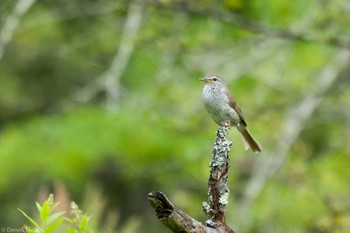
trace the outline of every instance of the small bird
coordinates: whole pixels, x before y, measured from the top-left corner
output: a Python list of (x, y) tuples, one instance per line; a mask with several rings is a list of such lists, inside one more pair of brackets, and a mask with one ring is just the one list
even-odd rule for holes
[(262, 148), (258, 141), (251, 135), (247, 128), (247, 124), (240, 109), (230, 93), (223, 80), (219, 77), (215, 75), (210, 75), (200, 79), (205, 84), (203, 90), (203, 100), (205, 107), (207, 111), (215, 122), (220, 125), (223, 122), (227, 122), (230, 126), (234, 125), (242, 135), (244, 146), (246, 150), (250, 147), (254, 153), (261, 152)]

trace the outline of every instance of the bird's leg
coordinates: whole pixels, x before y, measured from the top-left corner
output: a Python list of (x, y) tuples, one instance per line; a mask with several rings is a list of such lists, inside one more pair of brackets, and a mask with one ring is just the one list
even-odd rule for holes
[(224, 121), (220, 124), (225, 124), (225, 122), (228, 126), (228, 128), (231, 128), (231, 121), (230, 120), (226, 120)]

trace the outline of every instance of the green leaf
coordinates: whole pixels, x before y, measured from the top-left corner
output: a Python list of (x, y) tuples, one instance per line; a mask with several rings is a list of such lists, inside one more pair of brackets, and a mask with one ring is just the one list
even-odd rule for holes
[(47, 219), (46, 224), (49, 224), (55, 221), (63, 215), (65, 214), (65, 211), (60, 211), (62, 212), (58, 212), (49, 216)]
[(79, 225), (81, 231), (84, 232), (86, 231), (88, 222), (90, 218), (89, 216), (88, 218), (88, 216), (84, 214), (81, 219), (80, 223), (80, 227)]
[(62, 218), (53, 223), (48, 226), (44, 231), (44, 233), (51, 233), (60, 226), (62, 222), (64, 219)]
[(50, 212), (52, 212), (59, 204), (59, 202), (56, 203), (49, 207)]
[(80, 233), (78, 231), (70, 227), (68, 227), (68, 229), (69, 233)]
[(39, 212), (41, 212), (42, 207), (41, 206), (37, 201), (36, 204), (36, 205)]
[(76, 224), (76, 221), (75, 220), (70, 218), (64, 217), (64, 219), (70, 223), (75, 224)]
[(46, 224), (47, 219), (50, 213), (50, 209), (48, 201), (45, 201), (41, 209), (40, 213), (40, 217), (43, 223)]
[(34, 227), (35, 225), (35, 227), (40, 229), (39, 225), (31, 218), (23, 211), (21, 209), (17, 209), (33, 224)]

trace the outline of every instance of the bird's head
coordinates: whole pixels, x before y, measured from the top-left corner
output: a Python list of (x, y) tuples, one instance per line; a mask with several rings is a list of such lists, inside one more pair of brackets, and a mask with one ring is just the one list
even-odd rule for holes
[(225, 84), (223, 80), (219, 77), (215, 75), (209, 75), (205, 77), (200, 79), (202, 81), (206, 84), (204, 85), (210, 85), (212, 87), (220, 87), (225, 86)]

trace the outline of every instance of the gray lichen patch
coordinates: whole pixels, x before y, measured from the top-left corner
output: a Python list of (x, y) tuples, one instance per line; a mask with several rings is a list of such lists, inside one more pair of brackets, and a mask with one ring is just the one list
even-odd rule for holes
[(224, 219), (224, 214), (226, 210), (228, 202), (229, 195), (228, 182), (228, 172), (230, 165), (230, 160), (229, 155), (232, 144), (232, 142), (227, 140), (226, 138), (229, 128), (228, 123), (223, 123), (219, 128), (216, 133), (216, 138), (213, 147), (212, 158), (210, 164), (210, 175), (208, 185), (209, 189), (208, 194), (208, 203), (206, 202), (203, 203), (203, 209), (205, 213), (209, 218), (209, 219), (206, 223), (208, 226), (219, 219)]

